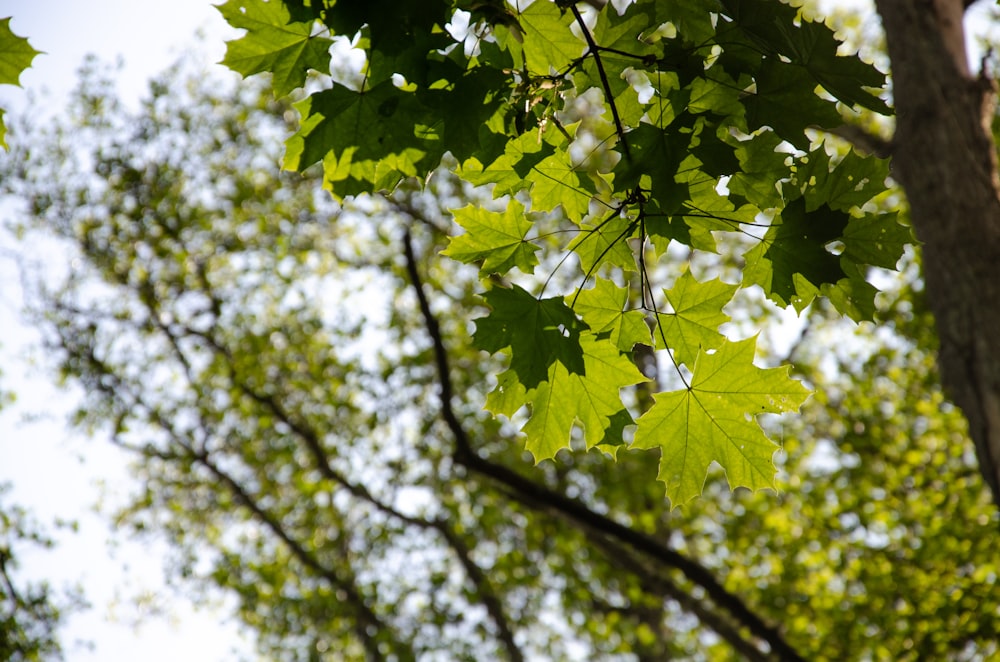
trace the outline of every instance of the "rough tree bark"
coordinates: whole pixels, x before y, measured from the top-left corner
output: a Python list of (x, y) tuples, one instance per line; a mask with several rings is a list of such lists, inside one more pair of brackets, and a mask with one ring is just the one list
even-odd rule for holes
[(963, 0), (875, 0), (885, 30), (892, 71), (896, 126), (891, 148), (894, 177), (901, 183), (909, 202), (914, 229), (923, 246), (923, 263), (927, 300), (935, 316), (940, 341), (939, 362), (944, 388), (966, 415), (982, 471), (996, 503), (1000, 506), (1000, 344), (1000, 204), (996, 152), (991, 126), (995, 108), (995, 90), (987, 72), (973, 75), (967, 61), (962, 19), (966, 4)]

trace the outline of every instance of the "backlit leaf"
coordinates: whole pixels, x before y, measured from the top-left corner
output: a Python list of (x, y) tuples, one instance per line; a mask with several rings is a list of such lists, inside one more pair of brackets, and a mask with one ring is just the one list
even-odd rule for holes
[(226, 54), (221, 63), (245, 76), (267, 71), (271, 73), (275, 95), (282, 96), (303, 85), (308, 70), (329, 71), (331, 40), (313, 35), (314, 23), (293, 21), (286, 5), (276, 0), (230, 0), (216, 7), (233, 27), (247, 30), (247, 35), (228, 42)]
[(777, 445), (766, 437), (755, 419), (758, 414), (795, 411), (810, 393), (799, 382), (790, 378), (787, 367), (763, 369), (753, 365), (756, 340), (752, 338), (738, 342), (726, 342), (712, 354), (701, 352), (695, 362), (690, 388), (654, 395), (655, 404), (638, 420), (633, 449), (659, 449), (661, 454), (658, 477), (664, 484), (673, 508), (700, 496), (710, 464), (717, 461), (725, 471), (731, 488), (744, 487), (754, 490), (773, 486), (775, 472), (772, 457)]
[(526, 446), (537, 462), (553, 457), (560, 449), (569, 447), (570, 433), (575, 423), (582, 424), (588, 449), (605, 440), (605, 432), (614, 417), (623, 409), (619, 389), (648, 380), (628, 359), (607, 343), (596, 341), (592, 334), (582, 334), (581, 339), (585, 369), (581, 374), (570, 373), (560, 362), (551, 366), (547, 379), (539, 384), (530, 401), (533, 413), (522, 431), (527, 435)]
[[(41, 53), (31, 46), (27, 39), (17, 36), (10, 30), (9, 25), (11, 17), (0, 20), (0, 84), (20, 85), (20, 74), (30, 66), (35, 56)], [(0, 110), (0, 146), (7, 150), (6, 137), (6, 129), (3, 119), (3, 110)]]
[(598, 278), (593, 288), (581, 291), (578, 296), (574, 308), (583, 318), (593, 332), (597, 334), (608, 333), (612, 342), (620, 351), (631, 351), (636, 343), (651, 344), (650, 331), (642, 312), (637, 310), (628, 310), (628, 290), (620, 287), (610, 280)]
[(524, 33), (523, 49), (529, 70), (535, 74), (547, 75), (554, 71), (564, 71), (570, 63), (582, 55), (586, 47), (586, 43), (567, 28), (573, 19), (569, 12), (564, 13), (555, 3), (548, 0), (542, 0), (533, 3), (519, 12), (518, 21)]
[(449, 246), (441, 253), (466, 263), (482, 262), (480, 269), (481, 274), (504, 274), (514, 267), (529, 275), (538, 261), (535, 254), (540, 248), (525, 239), (532, 226), (521, 203), (512, 199), (504, 212), (493, 212), (471, 205), (453, 211), (455, 221), (465, 230), (464, 234), (451, 238)]
[(660, 311), (658, 331), (653, 335), (658, 348), (669, 348), (677, 361), (691, 367), (701, 352), (717, 348), (726, 340), (717, 329), (731, 318), (721, 310), (732, 298), (738, 288), (716, 279), (704, 283), (698, 281), (686, 270), (677, 280), (672, 288), (663, 292), (672, 311)]

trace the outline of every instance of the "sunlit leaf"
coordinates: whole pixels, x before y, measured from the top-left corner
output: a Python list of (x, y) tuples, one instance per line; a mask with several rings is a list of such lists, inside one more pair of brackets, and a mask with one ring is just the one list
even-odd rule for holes
[(541, 249), (525, 238), (532, 226), (522, 205), (516, 200), (511, 200), (504, 212), (494, 212), (470, 205), (454, 211), (455, 221), (465, 230), (465, 234), (451, 238), (449, 246), (441, 253), (466, 263), (481, 262), (480, 272), (484, 274), (504, 274), (515, 266), (526, 274), (532, 273), (534, 265), (538, 263), (535, 253)]
[(271, 73), (275, 95), (282, 96), (303, 85), (309, 70), (329, 71), (331, 40), (313, 35), (314, 23), (293, 21), (287, 8), (282, 2), (257, 0), (229, 0), (217, 7), (227, 21), (234, 27), (247, 30), (247, 35), (228, 42), (226, 54), (222, 63), (245, 76), (267, 71)]
[(758, 414), (795, 411), (810, 393), (801, 383), (788, 377), (788, 367), (763, 369), (753, 365), (756, 341), (752, 338), (742, 341), (725, 343), (712, 354), (701, 352), (695, 362), (689, 388), (654, 395), (655, 403), (639, 420), (632, 448), (661, 450), (658, 479), (664, 483), (672, 506), (676, 507), (701, 494), (709, 466), (717, 461), (725, 471), (731, 488), (746, 487), (752, 490), (773, 486), (775, 470), (772, 457), (778, 446), (766, 437), (755, 419)]
[(560, 449), (569, 447), (571, 429), (577, 421), (583, 426), (587, 447), (593, 447), (604, 441), (606, 429), (612, 424), (612, 420), (622, 409), (620, 389), (647, 380), (630, 361), (608, 343), (596, 341), (591, 334), (583, 334), (580, 343), (582, 349), (585, 370), (578, 374), (571, 373), (560, 363), (553, 364), (546, 380), (540, 383), (530, 398), (532, 414), (522, 431), (527, 435), (526, 447), (538, 462), (553, 457)]

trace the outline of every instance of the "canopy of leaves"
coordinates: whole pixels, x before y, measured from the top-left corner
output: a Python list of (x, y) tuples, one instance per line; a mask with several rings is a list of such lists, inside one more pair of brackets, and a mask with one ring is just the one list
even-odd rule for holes
[[(173, 542), (177, 579), (223, 589), (256, 637), (263, 658), (276, 660), (403, 659), (765, 659), (775, 649), (786, 659), (989, 659), (998, 654), (997, 513), (986, 499), (960, 416), (944, 400), (933, 365), (934, 338), (920, 294), (893, 286), (881, 299), (882, 331), (850, 323), (824, 298), (804, 313), (805, 332), (792, 347), (775, 348), (771, 308), (735, 284), (749, 236), (719, 238), (719, 253), (670, 251), (648, 275), (670, 285), (656, 304), (663, 323), (653, 327), (681, 366), (660, 390), (642, 357), (653, 343), (639, 293), (611, 270), (575, 296), (579, 274), (555, 273), (548, 286), (568, 296), (533, 296), (522, 286), (491, 288), (477, 340), (513, 354), (502, 362), (470, 345), (471, 319), (484, 312), (480, 296), (483, 255), (471, 267), (435, 256), (456, 242), (447, 232), (450, 209), (495, 209), (493, 201), (440, 170), (425, 185), (336, 204), (319, 191), (318, 173), (278, 174), (272, 136), (286, 128), (287, 104), (260, 97), (250, 85), (233, 90), (198, 73), (181, 81), (159, 80), (140, 113), (127, 114), (90, 79), (69, 124), (1, 160), (4, 186), (25, 204), (25, 232), (60, 238), (69, 255), (65, 277), (53, 282), (50, 261), (39, 265), (42, 281), (29, 297), (63, 377), (84, 387), (78, 421), (134, 455), (142, 489), (117, 521)], [(671, 498), (680, 503), (703, 487), (711, 496), (672, 510), (650, 473), (646, 452), (627, 452), (632, 409), (648, 412), (637, 421), (636, 445), (684, 448), (683, 429), (702, 427), (690, 458), (724, 458), (727, 473), (698, 466), (696, 484), (671, 482), (677, 457), (663, 452)], [(772, 447), (752, 418), (798, 407), (805, 390), (780, 362), (789, 353), (798, 378), (817, 390), (795, 418), (760, 417), (766, 435), (783, 443), (778, 479), (766, 468)], [(522, 336), (542, 338), (555, 357), (530, 369), (536, 384), (505, 368), (528, 344)], [(733, 342), (716, 334), (725, 307), (736, 330), (765, 328), (756, 338)], [(728, 483), (778, 482), (778, 494), (729, 489)], [(559, 456), (533, 467), (516, 439), (521, 425), (535, 457)], [(544, 241), (515, 218), (505, 237)], [(753, 464), (739, 454), (730, 428), (754, 445)], [(516, 424), (501, 423), (480, 409), (484, 400)], [(647, 430), (672, 416), (678, 426), (660, 435)], [(583, 446), (617, 452), (615, 464)], [(538, 263), (550, 272), (557, 260), (543, 255)], [(522, 327), (508, 313), (523, 310)]]
[[(494, 197), (505, 197), (505, 212), (462, 206), (453, 216), (464, 231), (443, 253), (479, 268), (490, 284), (483, 298), (491, 312), (477, 323), (476, 346), (509, 357), (505, 381), (521, 385), (504, 391), (502, 411), (516, 411), (513, 398), (522, 397), (532, 422), (524, 426), (527, 448), (543, 458), (571, 445), (568, 430), (580, 422), (589, 441), (622, 435), (621, 421), (642, 415), (620, 394), (637, 382), (629, 371), (605, 371), (600, 417), (565, 404), (579, 400), (582, 380), (591, 383), (579, 328), (590, 327), (600, 355), (631, 352), (637, 343), (657, 348), (678, 370), (713, 348), (727, 354), (721, 307), (739, 289), (758, 285), (772, 301), (802, 311), (820, 295), (856, 321), (873, 317), (875, 289), (865, 279), (869, 266), (894, 267), (911, 235), (892, 215), (864, 215), (863, 208), (885, 188), (886, 163), (854, 153), (835, 158), (809, 127), (836, 127), (855, 108), (885, 113), (884, 75), (855, 56), (842, 55), (833, 31), (781, 3), (747, 0), (666, 3), (642, 0), (595, 9), (562, 2), (431, 2), (403, 9), (382, 4), (231, 1), (221, 7), (224, 16), (247, 35), (232, 43), (225, 62), (244, 76), (270, 69), (278, 97), (314, 78), (298, 108), (302, 122), (287, 142), (284, 165), (299, 172), (321, 163), (326, 184), (337, 198), (396, 188), (404, 179), (425, 179), (444, 162), (465, 182), (492, 186)], [(742, 351), (719, 367), (732, 375), (715, 383), (719, 405), (699, 410), (704, 418), (679, 437), (665, 434), (669, 426), (637, 423), (642, 443), (674, 458), (696, 451), (699, 461), (676, 464), (680, 484), (701, 486), (711, 461), (732, 464), (715, 437), (745, 440), (757, 423), (735, 415), (743, 396), (725, 388), (753, 371), (754, 352)], [(743, 237), (746, 267), (731, 285), (699, 285), (685, 294), (654, 287), (660, 259), (674, 243), (712, 253), (725, 235)], [(365, 55), (364, 69), (346, 76), (331, 70), (325, 53), (330, 39), (345, 38)], [(771, 486), (775, 470), (757, 442), (753, 471), (730, 475), (733, 486)], [(775, 399), (803, 390), (786, 372), (766, 381)], [(606, 300), (609, 277), (637, 296)], [(580, 266), (575, 278), (551, 278), (562, 265)], [(562, 296), (544, 297), (545, 286), (557, 282)], [(548, 270), (544, 284), (533, 273), (540, 262)], [(701, 401), (690, 385), (681, 400)]]

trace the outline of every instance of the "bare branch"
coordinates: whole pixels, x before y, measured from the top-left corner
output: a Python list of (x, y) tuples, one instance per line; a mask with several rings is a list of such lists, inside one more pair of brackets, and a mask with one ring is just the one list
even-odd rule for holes
[(890, 158), (893, 153), (893, 142), (885, 139), (854, 124), (845, 123), (831, 129), (825, 128), (821, 130), (836, 136), (850, 143), (861, 151), (882, 158)]

